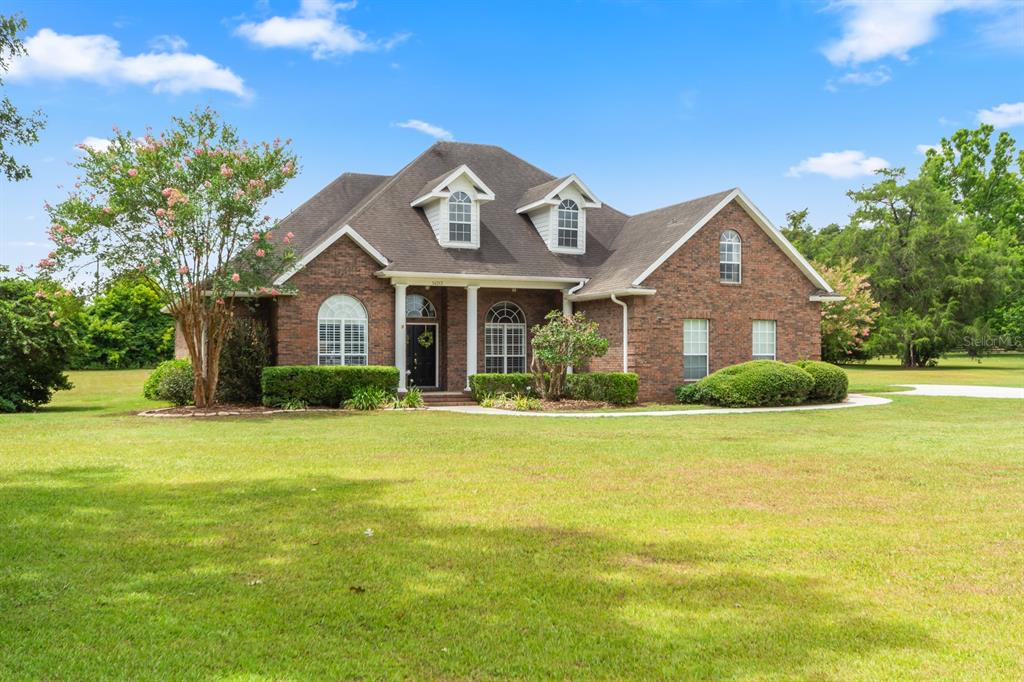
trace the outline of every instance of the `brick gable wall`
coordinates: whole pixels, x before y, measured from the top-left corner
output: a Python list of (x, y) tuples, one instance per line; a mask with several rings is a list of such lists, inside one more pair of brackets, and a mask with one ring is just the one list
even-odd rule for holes
[[(819, 359), (820, 355), (820, 304), (807, 299), (816, 288), (737, 203), (733, 202), (723, 209), (647, 279), (642, 286), (657, 289), (656, 296), (629, 297), (630, 369), (640, 375), (641, 400), (672, 401), (674, 388), (683, 382), (683, 320), (690, 318), (709, 319), (709, 371), (752, 359), (752, 321), (756, 319), (776, 320), (776, 359), (788, 362), (803, 358)], [(738, 232), (742, 240), (742, 284), (719, 283), (719, 236), (726, 228)], [(621, 358), (621, 322), (615, 322), (610, 335), (619, 334), (617, 359)]]

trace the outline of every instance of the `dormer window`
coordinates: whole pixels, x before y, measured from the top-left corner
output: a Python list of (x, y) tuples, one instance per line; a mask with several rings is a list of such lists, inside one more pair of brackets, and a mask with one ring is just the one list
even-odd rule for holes
[(447, 248), (475, 249), (480, 247), (481, 205), (495, 199), (495, 195), (487, 186), (469, 167), (464, 164), (444, 175), (427, 182), (410, 205), (422, 209), (439, 244)]
[(569, 199), (564, 199), (558, 206), (558, 213), (557, 217), (558, 225), (558, 233), (557, 238), (559, 247), (575, 249), (579, 247), (579, 219), (580, 211), (577, 203)]
[(468, 243), (472, 241), (472, 201), (468, 194), (459, 190), (448, 198), (449, 230), (449, 241), (454, 242)]
[(529, 188), (521, 198), (516, 212), (528, 217), (549, 250), (555, 253), (581, 255), (586, 252), (587, 209), (599, 209), (603, 205), (586, 186), (574, 174)]

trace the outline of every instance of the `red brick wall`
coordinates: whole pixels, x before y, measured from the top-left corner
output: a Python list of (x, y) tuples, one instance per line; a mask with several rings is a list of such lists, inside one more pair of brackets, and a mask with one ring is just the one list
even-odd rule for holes
[(446, 288), (446, 330), (445, 337), (447, 342), (446, 363), (446, 380), (445, 389), (451, 391), (460, 391), (464, 389), (466, 384), (466, 301), (467, 293), (465, 288)]
[[(574, 303), (574, 312), (582, 312), (591, 320), (597, 322), (600, 335), (609, 340), (609, 347), (607, 353), (602, 357), (592, 359), (587, 366), (575, 369), (579, 371), (622, 372), (622, 307), (608, 299), (592, 300)], [(631, 305), (632, 299), (627, 299), (626, 303)]]
[(277, 341), (276, 356), (277, 364), (317, 364), (317, 318), (319, 309), (324, 300), (335, 294), (345, 294), (358, 298), (368, 313), (368, 360), (369, 364), (394, 365), (394, 290), (389, 281), (375, 276), (381, 266), (347, 237), (338, 240), (288, 281), (298, 289), (297, 295), (279, 297), (272, 320)]
[[(752, 359), (752, 321), (756, 319), (776, 320), (776, 356), (781, 361), (820, 357), (820, 304), (807, 300), (816, 288), (739, 205), (733, 202), (718, 214), (648, 278), (642, 285), (658, 290), (655, 296), (629, 297), (630, 369), (640, 375), (640, 400), (672, 401), (674, 388), (683, 382), (683, 321), (688, 318), (709, 319), (709, 371)], [(718, 242), (721, 232), (727, 228), (738, 232), (742, 240), (742, 284), (723, 284), (719, 282)]]

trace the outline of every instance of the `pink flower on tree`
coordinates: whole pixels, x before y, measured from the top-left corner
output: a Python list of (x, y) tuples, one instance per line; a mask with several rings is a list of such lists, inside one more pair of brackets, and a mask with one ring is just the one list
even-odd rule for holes
[(161, 218), (165, 216), (166, 214), (166, 209), (162, 208), (158, 208), (156, 211), (156, 216), (157, 216)]
[(137, 176), (138, 174), (138, 170), (134, 168), (128, 170), (128, 173), (127, 171), (128, 176), (133, 178)]
[(23, 265), (20, 265), (16, 266), (15, 271), (18, 273), (23, 273), (25, 269)]
[(266, 254), (266, 253), (264, 249), (257, 249), (255, 252), (255, 256), (263, 258)]
[(46, 297), (46, 293), (45, 291), (40, 289), (36, 291), (34, 295), (35, 297), (36, 298), (41, 299)]
[(231, 280), (236, 283), (240, 281), (240, 276), (237, 272), (231, 275)]
[(287, 244), (291, 242), (291, 241), (294, 237), (294, 233), (292, 232), (288, 232), (285, 236), (283, 240), (284, 243)]
[(232, 177), (234, 173), (232, 169), (225, 164), (221, 164), (219, 172), (221, 176), (228, 178)]
[(183, 265), (178, 268), (178, 272), (181, 276), (182, 275), (188, 274), (189, 270), (188, 266), (187, 265)]
[(104, 214), (110, 214), (111, 212), (111, 208), (108, 206), (104, 206), (102, 210)]

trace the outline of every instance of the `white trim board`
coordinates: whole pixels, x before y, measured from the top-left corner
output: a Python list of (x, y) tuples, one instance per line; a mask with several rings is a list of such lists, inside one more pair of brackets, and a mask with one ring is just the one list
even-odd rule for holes
[(776, 245), (780, 247), (783, 251), (805, 276), (821, 289), (833, 294), (833, 289), (793, 246), (771, 223), (768, 219), (738, 187), (732, 191), (699, 221), (685, 233), (653, 263), (631, 282), (634, 287), (639, 286), (659, 267), (725, 207), (735, 199)]
[(345, 225), (342, 229), (336, 232), (305, 253), (293, 266), (274, 281), (274, 285), (281, 285), (293, 276), (300, 270), (343, 236), (347, 236), (378, 263), (382, 266), (386, 266), (388, 262), (386, 258), (355, 230), (350, 225)]
[(478, 191), (477, 200), (481, 202), (491, 201), (495, 200), (495, 194), (466, 164), (462, 164), (450, 173), (429, 192), (417, 198), (410, 203), (410, 207), (419, 207), (435, 199), (447, 198), (450, 193), (443, 189), (461, 175), (466, 175)]
[(471, 274), (428, 272), (415, 272), (382, 270), (375, 273), (378, 277), (390, 279), (392, 283), (425, 286), (451, 286), (455, 287), (476, 286), (488, 288), (510, 288), (563, 290), (571, 286), (578, 286), (582, 279), (578, 277), (557, 277), (543, 276), (537, 277), (505, 275)]
[(553, 205), (557, 203), (553, 198), (571, 184), (576, 184), (578, 189), (583, 197), (582, 208), (602, 208), (602, 203), (590, 189), (574, 174), (570, 174), (552, 190), (542, 198), (531, 203), (516, 209), (516, 214), (521, 214), (526, 213), (542, 205)]

